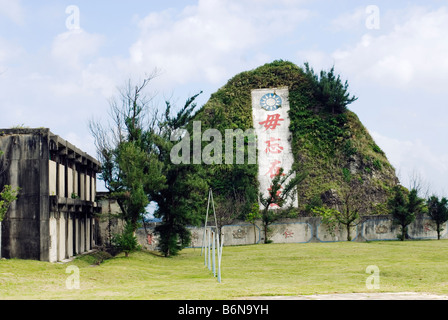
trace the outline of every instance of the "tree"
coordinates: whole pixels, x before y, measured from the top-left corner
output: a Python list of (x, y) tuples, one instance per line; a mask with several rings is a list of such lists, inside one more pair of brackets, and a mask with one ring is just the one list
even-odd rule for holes
[(250, 223), (253, 225), (254, 233), (254, 245), (257, 241), (256, 228), (256, 221), (262, 218), (260, 211), (260, 208), (258, 203), (254, 203), (251, 210), (246, 216), (245, 221)]
[(323, 223), (326, 224), (331, 234), (336, 226), (337, 225), (342, 225), (345, 227), (347, 234), (347, 241), (352, 241), (351, 229), (363, 221), (360, 214), (365, 207), (362, 190), (362, 183), (360, 179), (350, 178), (345, 180), (349, 183), (347, 187), (339, 192), (339, 208), (331, 208), (319, 207), (311, 209), (313, 212), (322, 218)]
[(260, 203), (263, 207), (261, 213), (261, 217), (264, 227), (265, 243), (269, 243), (268, 236), (269, 226), (278, 219), (280, 218), (282, 212), (278, 209), (271, 209), (275, 206), (281, 209), (289, 199), (294, 199), (297, 185), (301, 183), (306, 178), (307, 172), (297, 173), (293, 176), (296, 171), (292, 170), (286, 174), (284, 174), (284, 169), (280, 168), (276, 176), (272, 179), (272, 184), (266, 197), (261, 192), (259, 196)]
[(326, 226), (328, 232), (333, 236), (335, 235), (334, 232), (335, 229), (338, 224), (338, 221), (335, 216), (341, 213), (335, 209), (322, 206), (318, 206), (316, 207), (312, 207), (310, 210), (316, 215), (321, 218), (322, 223)]
[(395, 186), (393, 192), (393, 197), (389, 200), (388, 204), (393, 218), (393, 223), (401, 226), (401, 233), (398, 238), (403, 242), (407, 234), (407, 226), (415, 220), (415, 216), (407, 210), (407, 200), (402, 187), (400, 186)]
[(2, 226), (2, 222), (4, 219), (8, 211), (10, 206), (17, 198), (18, 193), (20, 190), (20, 188), (16, 188), (14, 189), (9, 185), (5, 185), (3, 189), (0, 193), (0, 258), (2, 249), (1, 251)]
[(243, 208), (245, 206), (246, 200), (243, 195), (234, 193), (233, 195), (229, 193), (224, 195), (220, 194), (215, 194), (215, 201), (216, 205), (215, 207), (215, 211), (217, 222), (217, 227), (218, 229), (217, 234), (220, 235), (222, 234), (222, 227), (230, 223), (234, 220), (240, 215)]
[(347, 241), (352, 241), (351, 233), (351, 229), (359, 224), (362, 220), (360, 214), (365, 207), (362, 190), (362, 184), (361, 180), (352, 178), (351, 177), (348, 188), (344, 190), (341, 197), (342, 205), (342, 211), (335, 211), (335, 216), (337, 221), (341, 224), (345, 226), (347, 233)]
[[(203, 217), (205, 205), (205, 198), (207, 194), (208, 188), (201, 166), (190, 164), (174, 164), (171, 160), (171, 152), (175, 144), (182, 140), (183, 136), (178, 134), (180, 130), (186, 130), (192, 119), (196, 105), (195, 100), (199, 94), (187, 99), (185, 104), (175, 116), (170, 115), (172, 107), (170, 102), (166, 102), (166, 108), (162, 116), (156, 120), (157, 125), (148, 134), (153, 142), (152, 150), (161, 165), (161, 173), (166, 179), (166, 188), (159, 190), (149, 190), (149, 199), (157, 203), (158, 207), (154, 215), (162, 220), (161, 224), (155, 228), (160, 237), (160, 251), (166, 256), (176, 255), (181, 250), (190, 244), (191, 235), (187, 225), (199, 225)], [(171, 139), (175, 136), (179, 139)]]
[(165, 180), (161, 172), (161, 167), (154, 155), (147, 152), (150, 142), (145, 134), (146, 127), (152, 125), (148, 112), (150, 99), (143, 93), (153, 76), (149, 76), (139, 85), (134, 86), (130, 80), (126, 86), (119, 90), (118, 100), (114, 98), (110, 100), (110, 115), (112, 119), (112, 124), (109, 123), (107, 127), (103, 126), (101, 121), (90, 120), (89, 127), (94, 139), (102, 169), (100, 177), (104, 182), (112, 197), (116, 199), (121, 210), (123, 219), (132, 227), (135, 232), (146, 211), (149, 200), (147, 196), (148, 190), (159, 190), (165, 187)]
[(426, 198), (425, 199), (429, 198), (430, 192), (430, 186), (429, 182), (422, 177), (421, 173), (415, 170), (413, 170), (408, 176), (408, 185), (409, 185), (408, 189), (410, 190), (414, 189), (417, 191), (417, 195), (422, 198)]
[(127, 224), (131, 225), (135, 232), (138, 221), (143, 220), (147, 203), (154, 202), (158, 205), (154, 215), (162, 220), (161, 225), (157, 226), (156, 231), (160, 236), (159, 248), (165, 256), (173, 255), (190, 243), (189, 224), (198, 224), (202, 208), (203, 196), (207, 188), (203, 178), (197, 174), (201, 168), (188, 164), (172, 164), (170, 154), (175, 142), (170, 139), (180, 129), (185, 129), (192, 118), (195, 107), (195, 100), (199, 94), (188, 99), (185, 105), (175, 116), (171, 115), (172, 104), (166, 100), (164, 112), (160, 115), (155, 107), (150, 114), (150, 103), (152, 99), (146, 95), (144, 90), (155, 75), (151, 75), (140, 84), (134, 86), (130, 81), (119, 93), (119, 98), (110, 101), (112, 124), (104, 128), (101, 122), (90, 121), (90, 129), (94, 137), (102, 166), (101, 178), (105, 181), (106, 187), (117, 200)]
[(343, 83), (338, 74), (336, 77), (334, 66), (327, 72), (322, 70), (318, 76), (310, 66), (307, 62), (304, 64), (305, 68), (305, 74), (310, 82), (316, 99), (329, 111), (333, 114), (337, 114), (344, 113), (349, 105), (359, 98), (350, 95), (348, 91), (348, 82), (346, 81)]
[[(20, 188), (19, 187), (15, 188), (11, 188), (13, 187), (9, 185), (5, 185), (4, 184), (3, 189), (0, 193), (0, 234), (1, 232), (1, 223), (4, 219), (8, 211), (11, 204), (16, 200), (17, 200), (17, 196), (20, 190)], [(0, 158), (3, 154), (3, 152), (1, 149), (0, 152)], [(3, 166), (4, 165), (0, 165), (0, 170)]]
[(393, 219), (393, 223), (400, 226), (401, 232), (398, 236), (399, 240), (404, 241), (408, 236), (408, 227), (415, 219), (417, 213), (423, 212), (424, 208), (424, 200), (418, 197), (418, 192), (415, 188), (408, 191), (401, 186), (395, 186), (393, 190), (393, 194), (392, 198), (388, 201), (388, 205)]
[(5, 185), (3, 189), (0, 193), (0, 223), (3, 221), (8, 211), (11, 204), (16, 200), (17, 200), (17, 196), (20, 190), (20, 188), (14, 188), (14, 189), (9, 185)]
[(427, 201), (428, 214), (431, 219), (436, 223), (436, 227), (438, 240), (440, 240), (440, 235), (443, 230), (442, 225), (448, 221), (448, 199), (444, 197), (439, 200), (438, 196), (432, 195)]
[(130, 223), (126, 223), (124, 228), (121, 234), (116, 234), (112, 237), (111, 242), (113, 246), (114, 246), (121, 251), (125, 252), (125, 257), (128, 257), (131, 252), (138, 250), (140, 246), (136, 237), (134, 233), (134, 226)]

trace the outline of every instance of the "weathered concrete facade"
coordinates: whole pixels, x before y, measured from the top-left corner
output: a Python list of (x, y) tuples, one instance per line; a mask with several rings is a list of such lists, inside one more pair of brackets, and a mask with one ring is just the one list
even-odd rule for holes
[[(334, 232), (329, 232), (328, 228), (319, 217), (301, 217), (293, 219), (282, 219), (269, 226), (270, 231), (267, 236), (275, 243), (298, 243), (347, 241), (347, 231), (344, 226), (335, 227)], [(352, 241), (378, 241), (397, 240), (401, 227), (394, 225), (391, 215), (377, 215), (375, 216), (366, 216), (357, 226), (352, 228), (351, 233)], [(255, 225), (242, 221), (235, 221), (231, 224), (223, 226), (224, 246), (257, 244), (264, 242), (264, 228), (260, 220)], [(100, 229), (101, 237), (106, 245), (110, 234), (122, 232), (123, 222), (118, 218), (120, 210), (115, 201), (105, 198), (102, 202), (103, 216)], [(437, 239), (436, 225), (428, 216), (419, 215), (414, 222), (409, 225), (408, 232), (409, 237), (414, 240)], [(139, 244), (146, 250), (158, 250), (158, 237), (155, 232), (155, 224), (148, 224), (146, 228), (139, 228), (136, 233)], [(202, 246), (204, 231), (203, 227), (190, 227), (191, 235), (191, 242), (190, 247), (197, 248)], [(448, 239), (448, 223), (444, 223), (441, 239)]]
[[(323, 224), (321, 218), (315, 217), (300, 217), (300, 218), (280, 220), (269, 226), (269, 238), (274, 243), (299, 243), (322, 242), (333, 242), (346, 241), (347, 237), (347, 232), (344, 226), (340, 226), (335, 228), (334, 232), (330, 232), (325, 224)], [(391, 216), (368, 216), (364, 217), (363, 221), (351, 230), (352, 241), (376, 241), (397, 240), (400, 228), (393, 224)], [(260, 220), (254, 225), (241, 221), (235, 221), (235, 223), (223, 227), (224, 243), (225, 246), (236, 245), (246, 245), (264, 242), (264, 228)], [(408, 235), (412, 240), (437, 239), (437, 235), (435, 223), (427, 216), (422, 215), (417, 217), (415, 221), (409, 225)], [(201, 247), (203, 236), (203, 228), (194, 227), (190, 228), (192, 234), (192, 247)], [(442, 226), (444, 230), (441, 235), (441, 239), (448, 239), (448, 222)], [(143, 238), (140, 243), (144, 242)]]
[(94, 213), (100, 209), (95, 201), (96, 175), (100, 169), (98, 161), (65, 140), (51, 133), (49, 129), (2, 129), (0, 133), (0, 149), (5, 153), (0, 159), (0, 189), (6, 184), (21, 188), (18, 198), (12, 205), (2, 225), (2, 257), (9, 258), (29, 259), (56, 262), (90, 250), (95, 244), (96, 235)]
[(125, 224), (123, 219), (121, 219), (121, 211), (119, 205), (115, 199), (109, 199), (109, 192), (97, 192), (97, 199), (101, 207), (101, 215), (97, 218), (98, 226), (98, 231), (99, 229), (97, 240), (98, 245), (103, 245), (108, 246), (111, 244), (111, 240), (114, 235), (122, 232)]

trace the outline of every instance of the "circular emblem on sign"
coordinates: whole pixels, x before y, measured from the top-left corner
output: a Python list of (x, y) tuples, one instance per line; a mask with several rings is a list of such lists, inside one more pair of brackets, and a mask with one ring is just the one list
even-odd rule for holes
[(272, 111), (276, 110), (281, 107), (282, 103), (282, 101), (281, 97), (274, 93), (270, 93), (265, 95), (261, 98), (261, 99), (260, 103), (262, 108), (268, 111)]

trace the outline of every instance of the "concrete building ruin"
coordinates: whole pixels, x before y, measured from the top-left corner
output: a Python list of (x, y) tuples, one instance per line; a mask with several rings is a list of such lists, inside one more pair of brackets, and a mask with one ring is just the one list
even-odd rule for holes
[(5, 185), (21, 188), (18, 198), (11, 206), (2, 224), (0, 256), (7, 258), (29, 259), (54, 262), (63, 260), (82, 253), (90, 251), (95, 245), (97, 235), (94, 214), (101, 209), (95, 201), (96, 193), (96, 175), (100, 170), (99, 162), (67, 141), (52, 133), (47, 129), (0, 129), (0, 148), (4, 153), (0, 160), (0, 190)]

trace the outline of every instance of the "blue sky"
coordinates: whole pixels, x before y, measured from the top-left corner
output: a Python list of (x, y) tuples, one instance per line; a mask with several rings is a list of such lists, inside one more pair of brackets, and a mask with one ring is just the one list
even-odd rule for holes
[[(108, 100), (127, 79), (140, 79), (157, 68), (159, 75), (153, 81), (148, 94), (157, 94), (157, 102), (169, 97), (180, 105), (189, 96), (203, 90), (199, 105), (206, 102), (209, 96), (236, 74), (278, 59), (289, 60), (300, 66), (307, 60), (315, 70), (334, 68), (350, 83), (350, 91), (360, 98), (349, 107), (356, 113), (395, 167), (403, 185), (409, 186), (410, 176), (419, 176), (421, 181), (431, 192), (448, 195), (447, 103), (448, 71), (448, 2), (440, 0), (424, 1), (361, 1), (253, 0), (149, 1), (136, 0), (120, 1), (0, 0), (0, 128), (7, 128), (18, 125), (47, 128), (95, 156), (95, 149), (88, 128), (88, 119), (101, 117), (109, 109)], [(70, 6), (74, 6), (79, 14), (79, 24), (75, 24)]]

